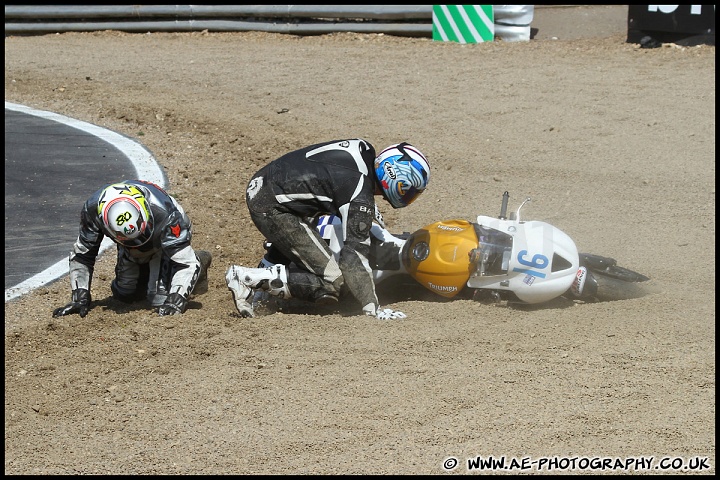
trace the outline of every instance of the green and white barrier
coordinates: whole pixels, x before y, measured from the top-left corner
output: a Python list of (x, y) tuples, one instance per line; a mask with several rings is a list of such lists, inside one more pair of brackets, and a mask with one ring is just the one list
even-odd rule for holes
[(495, 34), (493, 5), (433, 5), (433, 12), (432, 39), (440, 41), (451, 41), (461, 43), (479, 43), (493, 40)]

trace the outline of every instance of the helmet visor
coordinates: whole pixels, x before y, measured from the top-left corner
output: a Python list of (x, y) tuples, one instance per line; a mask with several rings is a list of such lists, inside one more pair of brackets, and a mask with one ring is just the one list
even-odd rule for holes
[(409, 205), (415, 201), (419, 196), (423, 192), (412, 185), (406, 192), (400, 195), (400, 199), (401, 203), (405, 206)]

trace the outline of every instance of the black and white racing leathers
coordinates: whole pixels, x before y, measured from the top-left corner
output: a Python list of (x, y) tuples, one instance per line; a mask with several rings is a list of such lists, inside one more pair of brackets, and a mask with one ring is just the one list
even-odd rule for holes
[[(288, 269), (288, 288), (292, 297), (315, 301), (331, 296), (337, 298), (345, 287), (365, 307), (373, 304), (372, 311), (379, 305), (368, 259), (370, 248), (370, 232), (375, 212), (375, 178), (373, 167), (376, 154), (374, 147), (365, 140), (357, 138), (326, 142), (303, 148), (286, 154), (264, 167), (254, 175), (247, 186), (246, 199), (252, 220), (268, 241), (298, 267)], [(344, 243), (337, 262), (326, 242), (310, 222), (319, 214), (332, 214), (341, 218)]]

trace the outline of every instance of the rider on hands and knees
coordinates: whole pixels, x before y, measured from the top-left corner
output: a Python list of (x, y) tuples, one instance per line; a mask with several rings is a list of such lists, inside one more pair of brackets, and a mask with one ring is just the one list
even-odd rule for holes
[[(381, 195), (395, 208), (403, 208), (413, 202), (426, 188), (430, 173), (428, 161), (418, 149), (405, 142), (389, 146), (377, 155), (374, 147), (364, 139), (356, 138), (319, 143), (288, 153), (265, 166), (253, 176), (247, 187), (246, 200), (252, 220), (271, 245), (292, 262), (289, 266), (278, 264), (265, 268), (253, 268), (231, 265), (226, 274), (226, 282), (233, 296), (238, 312), (245, 317), (254, 315), (251, 301), (255, 290), (262, 290), (272, 295), (321, 303), (337, 303), (343, 288), (347, 289), (359, 302), (365, 314), (383, 319), (406, 317), (402, 312), (380, 308), (368, 259), (370, 248), (370, 231), (375, 215), (375, 195)], [(324, 214), (336, 215), (341, 219), (344, 243), (337, 262), (330, 248), (312, 224), (312, 219)]]
[(138, 180), (126, 180), (122, 182), (104, 186), (88, 199), (81, 210), (79, 235), (69, 256), (69, 272), (72, 295), (71, 303), (53, 310), (53, 318), (76, 313), (82, 317), (86, 316), (90, 308), (91, 296), (90, 291), (95, 262), (104, 236), (110, 237), (117, 245), (117, 260), (114, 280), (110, 283), (113, 297), (125, 303), (148, 299), (161, 316), (185, 313), (190, 293), (197, 294), (207, 292), (207, 274), (212, 258), (210, 252), (199, 250), (195, 252), (191, 246), (192, 230), (191, 221), (177, 201), (156, 184)]

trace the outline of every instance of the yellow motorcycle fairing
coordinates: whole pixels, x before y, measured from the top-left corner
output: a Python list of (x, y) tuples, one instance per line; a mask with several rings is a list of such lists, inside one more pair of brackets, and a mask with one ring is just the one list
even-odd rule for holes
[(470, 251), (478, 247), (478, 239), (474, 227), (470, 222), (463, 220), (449, 220), (434, 223), (422, 228), (411, 234), (404, 245), (401, 257), (405, 268), (410, 275), (423, 286), (435, 293), (447, 298), (455, 297), (465, 286), (470, 276), (472, 268), (469, 258)]

